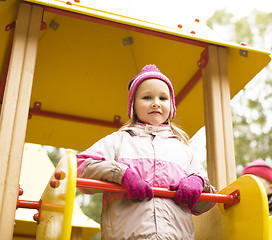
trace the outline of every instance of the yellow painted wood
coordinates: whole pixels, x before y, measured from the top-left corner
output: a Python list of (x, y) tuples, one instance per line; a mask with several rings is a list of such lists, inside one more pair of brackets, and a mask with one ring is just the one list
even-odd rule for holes
[(197, 221), (195, 226), (204, 225), (204, 221), (209, 221), (212, 226), (207, 229), (210, 231), (205, 231), (205, 228), (196, 230), (196, 240), (208, 239), (211, 240), (239, 240), (243, 239), (252, 240), (269, 240), (269, 227), (271, 230), (271, 220), (269, 216), (267, 196), (264, 187), (258, 178), (252, 175), (244, 175), (230, 184), (219, 192), (221, 194), (229, 194), (238, 189), (240, 190), (240, 202), (227, 209), (224, 209), (223, 204), (217, 204), (211, 211), (207, 213), (208, 218), (204, 216), (194, 217), (194, 222), (200, 217), (202, 221)]
[(272, 216), (270, 216), (269, 219), (269, 227), (270, 225), (269, 230), (270, 228), (269, 233), (269, 239), (272, 239)]
[(241, 199), (239, 203), (225, 210), (222, 205), (220, 205), (221, 219), (221, 223), (223, 227), (223, 232), (220, 234), (218, 239), (235, 240), (246, 239), (253, 240), (257, 239), (264, 240), (269, 240), (269, 214), (267, 196), (266, 192), (260, 180), (256, 177), (252, 175), (244, 175), (228, 186), (220, 191), (219, 193), (228, 194), (232, 192), (236, 189), (240, 190)]
[[(5, 182), (4, 188), (1, 188), (1, 203), (0, 228), (0, 239), (11, 239), (13, 231), (15, 214), (18, 192), (19, 180), (22, 157), (28, 114), (28, 108), (30, 101), (32, 83), (36, 57), (38, 40), (42, 16), (42, 8), (23, 3), (20, 9), (17, 22), (17, 26), (14, 39), (14, 47), (12, 53), (7, 83), (10, 87), (6, 89), (5, 95), (2, 119), (0, 128), (2, 136), (0, 137), (1, 141), (0, 145), (4, 148), (3, 155), (3, 171), (7, 171), (3, 175)], [(5, 114), (10, 111), (11, 109), (11, 113)]]
[[(65, 178), (58, 181), (59, 185), (57, 188), (52, 188), (50, 185), (50, 181), (49, 182), (41, 198), (42, 202), (41, 213), (40, 218), (40, 222), (37, 229), (36, 239), (39, 240), (45, 239), (64, 240), (70, 240), (71, 234), (71, 225), (73, 209), (75, 193), (76, 183), (76, 168), (76, 158), (75, 154), (71, 152), (67, 152), (61, 159), (56, 167), (56, 171), (62, 170), (65, 174)], [(54, 172), (50, 180), (51, 180), (55, 178)]]
[[(40, 200), (43, 193), (53, 172), (55, 172), (55, 167), (49, 158), (42, 146), (35, 144), (26, 143), (24, 147), (24, 152), (22, 165), (20, 179), (20, 186), (24, 191), (23, 195), (18, 198), (21, 200), (36, 201)], [(14, 232), (13, 235), (13, 240), (17, 240), (21, 236), (29, 236), (30, 240), (36, 237), (36, 232), (38, 224), (33, 220), (33, 215), (37, 213), (37, 209), (30, 209), (18, 208), (16, 211)], [(74, 231), (77, 233), (81, 232), (81, 240), (88, 240), (96, 234), (100, 229), (100, 225), (85, 215), (80, 208), (76, 201), (74, 203), (72, 221), (72, 233), (71, 238), (73, 238), (73, 229), (77, 229)], [(21, 240), (29, 240), (24, 238)]]

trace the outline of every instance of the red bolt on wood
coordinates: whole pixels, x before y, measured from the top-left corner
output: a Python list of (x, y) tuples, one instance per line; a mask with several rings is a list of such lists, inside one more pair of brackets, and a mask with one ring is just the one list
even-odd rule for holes
[(207, 64), (207, 58), (202, 58), (197, 62), (199, 63), (197, 63), (200, 68), (202, 68), (206, 66)]
[(74, 0), (74, 2), (80, 3), (80, 0)]
[(34, 222), (35, 220), (38, 224), (40, 220), (40, 214), (38, 213), (34, 214), (33, 216)]
[(67, 5), (71, 5), (73, 4), (69, 1), (67, 1), (66, 3)]
[(47, 27), (47, 26), (46, 22), (43, 21), (41, 25), (41, 30), (45, 30)]
[(53, 188), (58, 188), (60, 184), (60, 182), (56, 179), (51, 179), (50, 182), (50, 186)]
[(65, 172), (61, 170), (59, 170), (55, 172), (55, 178), (58, 180), (63, 180), (66, 176)]
[(195, 34), (195, 31), (192, 31), (189, 33), (194, 34)]
[(246, 46), (246, 43), (245, 42), (241, 42), (240, 45), (245, 46)]
[(180, 24), (177, 25), (178, 28), (182, 28), (183, 26)]
[(22, 188), (19, 188), (19, 196), (23, 195), (23, 191), (24, 192)]
[(195, 22), (200, 22), (200, 20), (199, 19), (195, 19)]
[(115, 116), (114, 117), (114, 121), (112, 122), (116, 123), (120, 123), (120, 121), (121, 117), (117, 115)]

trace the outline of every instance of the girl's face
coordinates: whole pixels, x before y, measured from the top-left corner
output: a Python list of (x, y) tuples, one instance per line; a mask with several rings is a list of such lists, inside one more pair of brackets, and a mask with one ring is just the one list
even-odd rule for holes
[(141, 121), (152, 125), (157, 126), (165, 122), (169, 118), (170, 112), (170, 92), (167, 84), (159, 79), (149, 79), (142, 82), (138, 87), (135, 95), (134, 104), (134, 108), (138, 118)]

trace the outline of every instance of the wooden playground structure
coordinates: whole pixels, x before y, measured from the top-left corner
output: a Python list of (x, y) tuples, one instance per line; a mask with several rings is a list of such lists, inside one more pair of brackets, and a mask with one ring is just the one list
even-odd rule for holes
[[(196, 133), (202, 126), (206, 126), (207, 170), (211, 183), (219, 189), (224, 198), (241, 198), (234, 205), (226, 209), (222, 200), (209, 212), (194, 218), (196, 233), (196, 240), (207, 239), (262, 239), (267, 240), (271, 238), (272, 221), (268, 214), (268, 206), (264, 188), (258, 180), (252, 176), (246, 176), (236, 180), (236, 174), (230, 101), (245, 85), (271, 61), (270, 53), (248, 47), (244, 44), (236, 44), (225, 42), (217, 36), (198, 19), (185, 22), (178, 22), (174, 25), (163, 25), (152, 19), (146, 19), (139, 16), (128, 16), (124, 10), (119, 12), (101, 5), (99, 1), (77, 0), (68, 1), (56, 0), (10, 0), (0, 2), (0, 24), (1, 30), (0, 67), (1, 71), (0, 94), (1, 111), (0, 128), (0, 239), (13, 239), (14, 219), (17, 205), (22, 206), (18, 196), (20, 173), (24, 143), (28, 142), (80, 150), (84, 150), (99, 139), (120, 127), (127, 119), (127, 84), (140, 70), (144, 65), (154, 63), (171, 79), (176, 93), (177, 114), (176, 120), (190, 136)], [(41, 203), (33, 203), (39, 211), (37, 239), (70, 239), (71, 215), (75, 188), (81, 184), (81, 180), (76, 178), (76, 166), (74, 153), (70, 152), (61, 159), (41, 198)], [(54, 222), (58, 222), (60, 228), (56, 230)], [(227, 197), (234, 192), (233, 197)]]

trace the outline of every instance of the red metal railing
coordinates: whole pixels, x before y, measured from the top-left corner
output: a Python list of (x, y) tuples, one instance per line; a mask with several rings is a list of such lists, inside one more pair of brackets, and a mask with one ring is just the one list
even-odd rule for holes
[[(77, 178), (77, 187), (82, 188), (86, 188), (100, 190), (113, 192), (117, 192), (126, 193), (126, 190), (121, 186), (120, 185), (99, 180), (81, 178)], [(199, 199), (199, 201), (223, 203), (229, 206), (230, 206), (240, 201), (239, 191), (236, 191), (232, 194), (227, 195), (221, 194), (202, 193)], [(167, 189), (155, 187), (152, 187), (155, 196), (160, 197), (170, 198), (174, 198), (176, 194), (176, 191), (172, 191)]]

